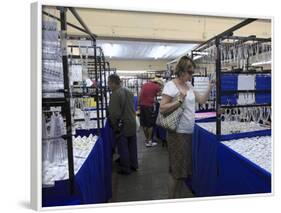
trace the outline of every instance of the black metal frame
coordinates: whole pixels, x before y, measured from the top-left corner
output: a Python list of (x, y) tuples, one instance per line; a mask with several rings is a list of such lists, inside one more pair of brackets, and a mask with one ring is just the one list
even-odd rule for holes
[[(100, 82), (99, 87), (96, 91), (96, 95), (95, 99), (97, 103), (97, 109), (98, 111), (103, 110), (100, 112), (101, 116), (100, 117), (99, 112), (97, 116), (98, 124), (98, 128), (100, 128), (100, 121), (103, 121), (101, 126), (103, 129), (104, 125), (104, 121), (106, 117), (106, 114), (104, 113), (104, 109), (107, 109), (109, 101), (108, 102), (107, 94), (109, 93), (109, 89), (107, 87), (107, 74), (105, 73), (111, 73), (112, 71), (109, 62), (105, 60), (104, 54), (102, 48), (101, 48), (97, 46), (86, 46), (72, 45), (68, 45), (68, 48), (80, 48), (96, 49), (98, 53), (99, 54), (91, 56), (79, 55), (72, 55), (68, 57), (71, 59), (89, 59), (94, 61), (88, 62), (87, 66), (90, 63), (94, 63), (94, 66), (88, 67), (88, 72), (89, 76), (91, 79), (95, 78), (96, 82)], [(101, 84), (104, 83), (104, 86)]]
[(243, 69), (238, 69), (230, 71), (222, 71), (221, 62), (220, 46), (223, 40), (228, 39), (233, 39), (244, 42), (250, 41), (265, 42), (270, 42), (272, 38), (258, 38), (252, 35), (248, 37), (233, 36), (233, 32), (257, 20), (255, 19), (249, 18), (236, 25), (214, 37), (199, 45), (191, 51), (191, 56), (192, 58), (200, 52), (207, 48), (208, 44), (212, 43), (216, 46), (217, 54), (215, 65), (216, 75), (216, 114), (217, 112), (216, 121), (216, 135), (219, 136), (221, 135), (221, 109), (226, 108), (235, 108), (252, 107), (267, 106), (271, 106), (271, 104), (257, 104), (235, 105), (230, 106), (226, 105), (221, 105), (221, 95), (223, 94), (252, 92), (256, 93), (265, 92), (272, 92), (269, 90), (264, 90), (258, 91), (259, 90), (244, 91), (246, 90), (238, 91), (221, 91), (221, 75), (224, 74), (266, 74), (271, 73), (271, 70), (263, 70), (259, 71), (255, 70), (248, 70), (249, 66), (248, 65), (248, 59), (247, 62), (246, 71), (241, 70)]
[[(61, 106), (63, 111), (65, 112), (66, 122), (66, 136), (68, 137), (64, 137), (67, 141), (68, 166), (69, 177), (70, 189), (71, 194), (73, 194), (75, 190), (75, 185), (74, 178), (75, 180), (74, 169), (73, 155), (72, 134), (72, 123), (71, 118), (70, 97), (71, 97), (70, 90), (68, 73), (69, 73), (68, 67), (68, 63), (67, 54), (65, 54), (66, 48), (66, 46), (61, 46), (63, 52), (62, 57), (63, 72), (64, 90), (63, 89), (64, 94), (64, 98), (43, 98), (42, 101), (43, 106)], [(60, 17), (61, 33), (62, 31), (61, 38), (61, 45), (67, 44), (64, 41), (66, 34), (67, 27), (66, 16), (67, 8), (63, 7), (59, 7), (57, 8), (60, 12)]]
[[(67, 140), (68, 163), (69, 175), (70, 191), (72, 195), (75, 191), (75, 183), (74, 166), (73, 157), (72, 134), (72, 123), (71, 116), (70, 99), (74, 97), (84, 97), (85, 95), (89, 96), (89, 94), (78, 94), (72, 93), (70, 89), (68, 73), (69, 73), (68, 62), (69, 58), (67, 54), (67, 47), (66, 42), (62, 41), (67, 38), (67, 25), (83, 32), (89, 35), (93, 43), (92, 48), (94, 48), (94, 75), (96, 82), (106, 76), (105, 72), (107, 71), (110, 73), (115, 71), (110, 67), (109, 62), (105, 61), (102, 49), (96, 46), (96, 40), (97, 36), (91, 32), (87, 26), (83, 21), (75, 9), (71, 7), (56, 7), (60, 12), (60, 17), (54, 16), (42, 10), (43, 15), (49, 16), (54, 19), (60, 21), (61, 25), (61, 30), (62, 32), (60, 36), (61, 44), (65, 44), (62, 48), (63, 53), (62, 57), (64, 82), (64, 89), (60, 90), (52, 91), (53, 92), (59, 92), (64, 94), (64, 98), (42, 98), (42, 107), (58, 106), (62, 106), (62, 112), (65, 116), (67, 134), (61, 137)], [(105, 79), (105, 87), (102, 87), (102, 83), (96, 90), (95, 97), (97, 101), (97, 121), (98, 131), (101, 128), (100, 123), (100, 107), (102, 110), (102, 127), (104, 127), (104, 121), (103, 108), (104, 110), (103, 98), (101, 98), (101, 108), (100, 106), (99, 99), (104, 93), (108, 92)], [(67, 10), (69, 10), (81, 25), (83, 28), (77, 26), (71, 23), (67, 22), (66, 17)], [(106, 108), (108, 103), (107, 99), (107, 95), (105, 94), (105, 106)], [(101, 54), (98, 58), (97, 53), (97, 49), (100, 49)], [(101, 71), (104, 70), (104, 73)]]

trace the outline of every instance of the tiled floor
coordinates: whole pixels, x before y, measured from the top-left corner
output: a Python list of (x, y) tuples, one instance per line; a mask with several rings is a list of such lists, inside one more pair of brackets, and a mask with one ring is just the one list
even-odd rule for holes
[[(167, 146), (163, 147), (161, 141), (159, 141), (158, 145), (154, 147), (145, 148), (144, 141), (144, 136), (142, 131), (140, 131), (137, 136), (138, 140), (137, 142), (138, 146), (138, 154), (139, 168), (137, 172), (134, 172), (128, 176), (120, 175), (116, 173), (117, 167), (116, 163), (113, 163), (112, 185), (113, 189), (113, 196), (111, 202), (145, 201), (150, 200), (168, 199), (168, 157)], [(185, 197), (192, 197), (192, 194), (189, 194)]]

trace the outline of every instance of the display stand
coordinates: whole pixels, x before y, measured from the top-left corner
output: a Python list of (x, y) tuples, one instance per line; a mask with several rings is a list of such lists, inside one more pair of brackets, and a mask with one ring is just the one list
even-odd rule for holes
[[(107, 79), (109, 75), (115, 73), (117, 69), (110, 68), (110, 64), (105, 59), (102, 49), (99, 47), (80, 46), (74, 45), (69, 45), (71, 52), (76, 48), (83, 52), (87, 52), (89, 54), (69, 55), (70, 62), (73, 61), (72, 64), (84, 66), (87, 69), (88, 77), (95, 80), (94, 85), (90, 88), (86, 88), (86, 94), (82, 97), (88, 97), (95, 96), (96, 105), (97, 117), (96, 119), (98, 123), (98, 128), (103, 128), (106, 115), (104, 112), (107, 109), (109, 101), (108, 100), (110, 93), (107, 84)], [(94, 51), (94, 49), (97, 49), (96, 53), (98, 54), (97, 56), (91, 55)], [(92, 94), (87, 90), (92, 90), (94, 90)]]
[(233, 108), (254, 107), (267, 106), (271, 106), (271, 103), (257, 104), (230, 105), (226, 105), (221, 103), (221, 99), (223, 95), (231, 94), (246, 93), (252, 92), (255, 93), (271, 93), (271, 90), (238, 90), (222, 91), (222, 75), (227, 75), (240, 74), (247, 75), (266, 74), (271, 73), (271, 70), (263, 70), (257, 71), (259, 70), (250, 69), (249, 62), (249, 56), (248, 56), (246, 65), (245, 70), (232, 68), (230, 71), (223, 71), (221, 61), (221, 46), (226, 39), (228, 41), (232, 40), (233, 44), (240, 42), (254, 41), (257, 42), (270, 42), (272, 39), (257, 38), (254, 36), (244, 37), (232, 36), (234, 31), (235, 31), (255, 21), (257, 19), (246, 19), (246, 20), (224, 32), (210, 39), (192, 50), (191, 55), (193, 56), (198, 55), (203, 52), (208, 48), (210, 44), (215, 45), (216, 49), (215, 69), (216, 73), (216, 114), (217, 112), (216, 126), (217, 136), (221, 136), (221, 114), (222, 110), (227, 108), (231, 109)]
[[(49, 107), (58, 106), (62, 106), (62, 113), (65, 117), (66, 129), (66, 135), (60, 136), (67, 141), (67, 145), (69, 181), (69, 191), (73, 196), (76, 191), (75, 187), (75, 181), (73, 156), (72, 135), (73, 137), (72, 125), (74, 121), (71, 114), (71, 105), (70, 101), (75, 98), (95, 97), (97, 103), (96, 106), (97, 118), (96, 116), (97, 124), (97, 134), (101, 136), (100, 130), (105, 128), (104, 123), (106, 115), (103, 111), (107, 108), (108, 104), (108, 100), (107, 100), (109, 91), (107, 87), (106, 79), (109, 74), (116, 72), (105, 59), (102, 49), (96, 46), (96, 35), (90, 31), (74, 8), (68, 7), (59, 7), (55, 8), (60, 11), (60, 18), (43, 11), (42, 13), (47, 16), (60, 22), (61, 26), (61, 32), (59, 36), (60, 40), (61, 48), (63, 75), (63, 82), (64, 88), (46, 92), (61, 95), (58, 97), (43, 97), (42, 100), (43, 113), (45, 113)], [(95, 87), (81, 87), (82, 91), (75, 91), (70, 87), (69, 70), (69, 64), (74, 64), (75, 55), (68, 53), (68, 49), (74, 48), (67, 44), (68, 37), (67, 32), (67, 25), (79, 30), (89, 35), (92, 45), (86, 48), (92, 48), (94, 54), (91, 56), (80, 54), (78, 59), (82, 59), (82, 64), (86, 61), (92, 63), (87, 63), (88, 75), (92, 79), (97, 83)], [(82, 27), (82, 28), (70, 23), (66, 19), (66, 15), (68, 11), (70, 11)], [(43, 95), (45, 91), (43, 89)], [(99, 121), (102, 121), (101, 125)]]
[[(272, 70), (264, 70), (261, 68), (254, 68), (249, 65), (249, 52), (245, 53), (243, 69), (230, 66), (227, 64), (222, 64), (223, 59), (222, 46), (232, 44), (234, 48), (237, 43), (242, 44), (246, 42), (260, 43), (265, 42), (270, 42), (272, 39), (256, 38), (255, 36), (243, 37), (233, 36), (233, 32), (255, 21), (257, 19), (247, 19), (239, 24), (199, 45), (191, 53), (192, 57), (199, 55), (207, 55), (208, 48), (213, 47), (215, 54), (214, 60), (216, 77), (216, 118), (211, 121), (216, 122), (216, 134), (211, 133), (196, 124), (193, 136), (193, 149), (192, 153), (193, 159), (193, 165), (192, 188), (197, 196), (207, 196), (230, 195), (260, 193), (271, 193), (271, 174), (221, 143), (222, 141), (227, 140), (249, 137), (271, 135), (271, 129), (266, 130), (226, 135), (222, 134), (222, 112), (227, 109), (238, 109), (269, 106), (270, 108), (272, 102), (239, 104), (234, 103), (226, 104), (222, 102), (222, 97), (228, 95), (251, 93), (258, 94), (271, 94), (271, 89), (268, 88), (264, 89), (240, 90), (237, 87), (228, 89), (224, 81), (224, 76), (234, 76), (241, 75), (256, 76), (262, 74), (270, 74)], [(234, 59), (234, 55), (232, 51), (236, 51), (235, 48), (231, 49), (227, 49), (230, 53), (227, 59), (230, 61)], [(255, 55), (259, 54), (259, 50), (253, 54)], [(233, 83), (232, 79), (228, 82)]]
[(67, 48), (65, 44), (66, 44), (66, 32), (67, 28), (66, 21), (66, 11), (67, 9), (63, 7), (59, 7), (58, 9), (60, 12), (61, 36), (60, 41), (61, 39), (62, 59), (63, 69), (64, 93), (64, 97), (62, 98), (43, 98), (42, 103), (43, 107), (57, 106), (61, 106), (66, 118), (66, 135), (61, 137), (66, 139), (67, 141), (68, 164), (69, 179), (70, 187), (70, 192), (73, 194), (75, 190), (74, 183), (74, 177), (75, 179), (74, 172), (73, 154), (72, 137), (72, 122), (71, 118), (70, 97), (70, 90), (68, 72), (69, 74), (68, 65), (67, 54), (66, 50)]

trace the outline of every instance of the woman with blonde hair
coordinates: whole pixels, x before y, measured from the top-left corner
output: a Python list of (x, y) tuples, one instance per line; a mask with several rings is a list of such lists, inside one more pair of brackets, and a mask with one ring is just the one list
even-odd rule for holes
[(183, 111), (179, 123), (175, 132), (168, 132), (167, 137), (170, 169), (169, 186), (169, 198), (174, 198), (185, 197), (183, 190), (185, 186), (185, 179), (189, 178), (192, 174), (192, 136), (195, 120), (195, 100), (201, 104), (205, 103), (208, 99), (209, 94), (214, 83), (213, 81), (209, 83), (209, 87), (204, 95), (200, 95), (194, 91), (191, 82), (195, 67), (195, 64), (192, 59), (187, 56), (182, 56), (178, 62), (175, 69), (175, 73), (176, 78), (166, 83), (162, 93), (162, 99), (160, 105), (160, 113), (168, 113), (173, 111), (179, 107), (183, 107)]

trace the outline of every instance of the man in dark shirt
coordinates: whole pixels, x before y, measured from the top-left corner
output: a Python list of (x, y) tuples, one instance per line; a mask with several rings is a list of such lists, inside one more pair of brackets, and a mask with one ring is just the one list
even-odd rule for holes
[[(138, 167), (137, 154), (136, 124), (136, 117), (134, 106), (134, 97), (132, 93), (128, 89), (124, 88), (120, 85), (120, 79), (118, 75), (114, 74), (108, 77), (108, 85), (112, 92), (108, 108), (109, 118), (110, 123), (114, 132), (120, 158), (120, 169), (117, 173), (124, 174), (130, 174), (132, 170), (136, 171)], [(122, 124), (120, 129), (120, 119)]]
[(146, 83), (142, 86), (139, 99), (140, 113), (140, 123), (143, 129), (145, 136), (146, 140), (145, 143), (147, 147), (151, 147), (157, 145), (157, 143), (152, 141), (153, 133), (153, 128), (155, 124), (157, 116), (156, 111), (156, 102), (157, 94), (159, 94), (161, 90), (161, 87), (163, 84), (162, 80), (158, 78), (153, 79), (153, 80)]

